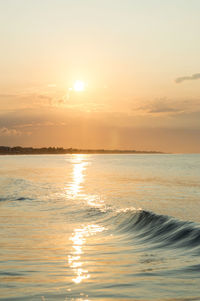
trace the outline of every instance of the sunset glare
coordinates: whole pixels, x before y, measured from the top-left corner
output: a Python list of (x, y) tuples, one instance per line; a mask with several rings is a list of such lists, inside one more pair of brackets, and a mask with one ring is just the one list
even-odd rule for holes
[(124, 1), (104, 0), (99, 1), (47, 0), (42, 1), (30, 0), (0, 1), (0, 23), (2, 42), (0, 61), (1, 68), (0, 81), (0, 136), (1, 144), (7, 146), (13, 145), (43, 147), (54, 145), (58, 147), (90, 149), (152, 150), (166, 152), (200, 152), (200, 141), (199, 137), (200, 127), (200, 64), (199, 60), (200, 42), (199, 36), (200, 20), (199, 16), (200, 0), (188, 1), (173, 0), (167, 1), (148, 0), (134, 1), (128, 0)]
[(74, 91), (79, 92), (81, 92), (85, 90), (85, 83), (84, 82), (80, 80), (76, 80), (73, 86)]

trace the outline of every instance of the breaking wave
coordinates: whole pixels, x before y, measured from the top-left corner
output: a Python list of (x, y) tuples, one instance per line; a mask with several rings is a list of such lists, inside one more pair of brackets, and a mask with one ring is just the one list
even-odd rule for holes
[(104, 219), (104, 222), (107, 226), (112, 225), (114, 232), (119, 235), (123, 238), (130, 240), (134, 238), (140, 243), (148, 243), (153, 244), (153, 247), (161, 248), (165, 247), (174, 248), (186, 248), (191, 249), (198, 248), (200, 252), (200, 226), (195, 223), (187, 221), (181, 221), (171, 217), (163, 215), (159, 215), (152, 212), (140, 209), (139, 210), (133, 209), (128, 209), (124, 210), (119, 210), (116, 214)]

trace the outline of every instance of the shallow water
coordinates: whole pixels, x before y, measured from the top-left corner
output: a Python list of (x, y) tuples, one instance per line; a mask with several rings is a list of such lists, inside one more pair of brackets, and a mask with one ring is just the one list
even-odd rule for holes
[(200, 198), (200, 155), (41, 155), (35, 156), (0, 156), (0, 300), (63, 300), (77, 300), (81, 301), (92, 300), (200, 300), (200, 216), (199, 212)]

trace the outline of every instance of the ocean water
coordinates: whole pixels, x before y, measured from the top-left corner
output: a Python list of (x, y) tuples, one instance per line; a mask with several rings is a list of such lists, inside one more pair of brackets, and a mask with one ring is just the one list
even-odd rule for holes
[(54, 300), (76, 300), (80, 301), (93, 300), (162, 300), (170, 301), (200, 300), (200, 155), (138, 155), (68, 155), (0, 156), (0, 300), (39, 300), (43, 301)]

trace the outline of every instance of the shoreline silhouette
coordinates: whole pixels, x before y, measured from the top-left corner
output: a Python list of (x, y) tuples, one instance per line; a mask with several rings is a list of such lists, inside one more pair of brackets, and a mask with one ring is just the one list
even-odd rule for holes
[(53, 147), (44, 147), (40, 148), (26, 147), (17, 146), (13, 147), (4, 146), (0, 146), (0, 155), (22, 155), (27, 154), (25, 155), (31, 154), (29, 155), (36, 154), (164, 154), (163, 152), (155, 151), (150, 151), (130, 150), (108, 149), (83, 149), (71, 148)]

